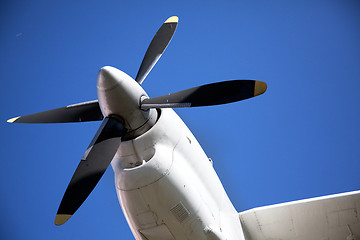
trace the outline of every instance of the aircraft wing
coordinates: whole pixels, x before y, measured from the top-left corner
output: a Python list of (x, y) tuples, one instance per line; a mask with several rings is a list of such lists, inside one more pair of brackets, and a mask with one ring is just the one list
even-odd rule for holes
[(246, 236), (246, 240), (336, 240), (360, 240), (360, 191), (355, 191), (346, 193), (332, 195), (267, 206), (256, 208), (239, 213), (239, 217)]

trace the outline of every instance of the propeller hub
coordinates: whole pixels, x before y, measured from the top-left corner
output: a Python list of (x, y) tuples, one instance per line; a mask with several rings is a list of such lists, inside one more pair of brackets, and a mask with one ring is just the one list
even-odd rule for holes
[(156, 121), (156, 110), (153, 109), (144, 111), (140, 109), (140, 102), (142, 98), (147, 98), (148, 96), (142, 87), (133, 79), (127, 74), (116, 68), (108, 66), (101, 68), (98, 74), (97, 83), (97, 91), (99, 103), (102, 112), (105, 117), (110, 117), (114, 115), (120, 116), (124, 122), (125, 126), (130, 134), (135, 135), (139, 135), (148, 130)]
[(98, 74), (97, 84), (97, 88), (102, 91), (108, 91), (117, 86), (121, 79), (125, 79), (127, 77), (123, 75), (125, 74), (125, 73), (115, 68), (108, 66), (104, 66), (106, 67), (101, 68)]

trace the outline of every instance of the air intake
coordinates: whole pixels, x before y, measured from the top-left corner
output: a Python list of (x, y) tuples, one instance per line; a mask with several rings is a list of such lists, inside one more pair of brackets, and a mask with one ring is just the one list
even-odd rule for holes
[(182, 203), (183, 202), (180, 202), (174, 207), (170, 210), (177, 220), (181, 223), (187, 219), (190, 215), (190, 213)]

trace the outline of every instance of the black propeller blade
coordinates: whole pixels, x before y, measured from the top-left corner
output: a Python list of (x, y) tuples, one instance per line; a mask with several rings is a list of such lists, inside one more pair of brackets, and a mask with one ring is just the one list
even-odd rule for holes
[(151, 42), (146, 52), (135, 80), (141, 85), (144, 80), (163, 53), (170, 42), (175, 31), (177, 26), (178, 21), (178, 17), (174, 16), (167, 19), (157, 32)]
[(155, 108), (171, 108), (192, 107), (207, 106), (223, 104), (244, 100), (261, 94), (265, 92), (267, 88), (267, 84), (261, 81), (249, 80), (232, 80), (204, 85), (154, 98), (146, 99), (142, 101), (141, 106), (142, 109)]
[(60, 123), (75, 122), (98, 121), (104, 119), (99, 105), (98, 100), (91, 101), (75, 104), (60, 108), (50, 110), (36, 113), (28, 115), (16, 117), (8, 120), (7, 122), (12, 123)]
[(55, 220), (55, 224), (60, 225), (64, 224), (77, 210), (82, 204), (95, 187), (96, 185), (111, 162), (121, 142), (121, 138), (126, 134), (126, 130), (123, 125), (116, 118), (105, 118), (81, 160), (67, 188), (60, 205)]

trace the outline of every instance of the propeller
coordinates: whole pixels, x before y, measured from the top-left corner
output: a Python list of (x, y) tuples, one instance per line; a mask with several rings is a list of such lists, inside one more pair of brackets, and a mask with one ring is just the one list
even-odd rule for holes
[(98, 121), (102, 120), (103, 116), (99, 105), (98, 100), (91, 101), (70, 105), (63, 107), (46, 111), (36, 113), (28, 115), (16, 117), (10, 119), (6, 122), (13, 123), (62, 123), (77, 122)]
[(127, 131), (122, 124), (115, 118), (109, 117), (111, 118), (105, 118), (82, 158), (67, 188), (59, 207), (55, 220), (55, 225), (63, 225), (75, 212), (82, 204), (95, 187), (114, 157), (121, 142), (121, 138), (125, 135)]
[[(132, 136), (138, 129), (131, 129), (130, 119), (123, 116), (131, 116), (132, 121), (138, 120), (143, 117), (144, 123), (142, 127), (150, 123), (151, 114), (143, 114), (151, 111), (141, 111), (150, 108), (171, 108), (209, 106), (230, 103), (250, 98), (264, 93), (268, 87), (265, 82), (251, 80), (236, 80), (214, 83), (200, 86), (154, 98), (148, 98), (141, 85), (144, 80), (163, 53), (171, 40), (178, 24), (178, 17), (174, 16), (167, 19), (154, 36), (146, 52), (135, 80), (138, 84), (129, 76), (117, 69), (110, 67), (105, 67), (100, 70), (98, 77), (98, 100), (89, 101), (51, 110), (13, 118), (8, 120), (9, 123), (66, 123), (70, 122), (103, 121), (84, 154), (66, 190), (58, 210), (55, 220), (56, 225), (64, 224), (77, 210), (90, 194), (108, 167), (117, 152), (123, 138)], [(124, 123), (128, 124), (126, 129)]]
[(260, 95), (266, 91), (267, 87), (266, 83), (261, 81), (249, 80), (235, 80), (231, 81), (227, 81), (214, 83), (200, 86), (154, 98), (144, 99), (141, 103), (141, 109), (156, 108), (171, 108), (192, 107), (207, 106), (223, 104), (239, 101)]
[(150, 44), (146, 52), (138, 72), (135, 81), (141, 85), (144, 80), (159, 59), (166, 48), (170, 42), (175, 31), (178, 23), (178, 16), (173, 16), (168, 18), (160, 28), (155, 35)]

